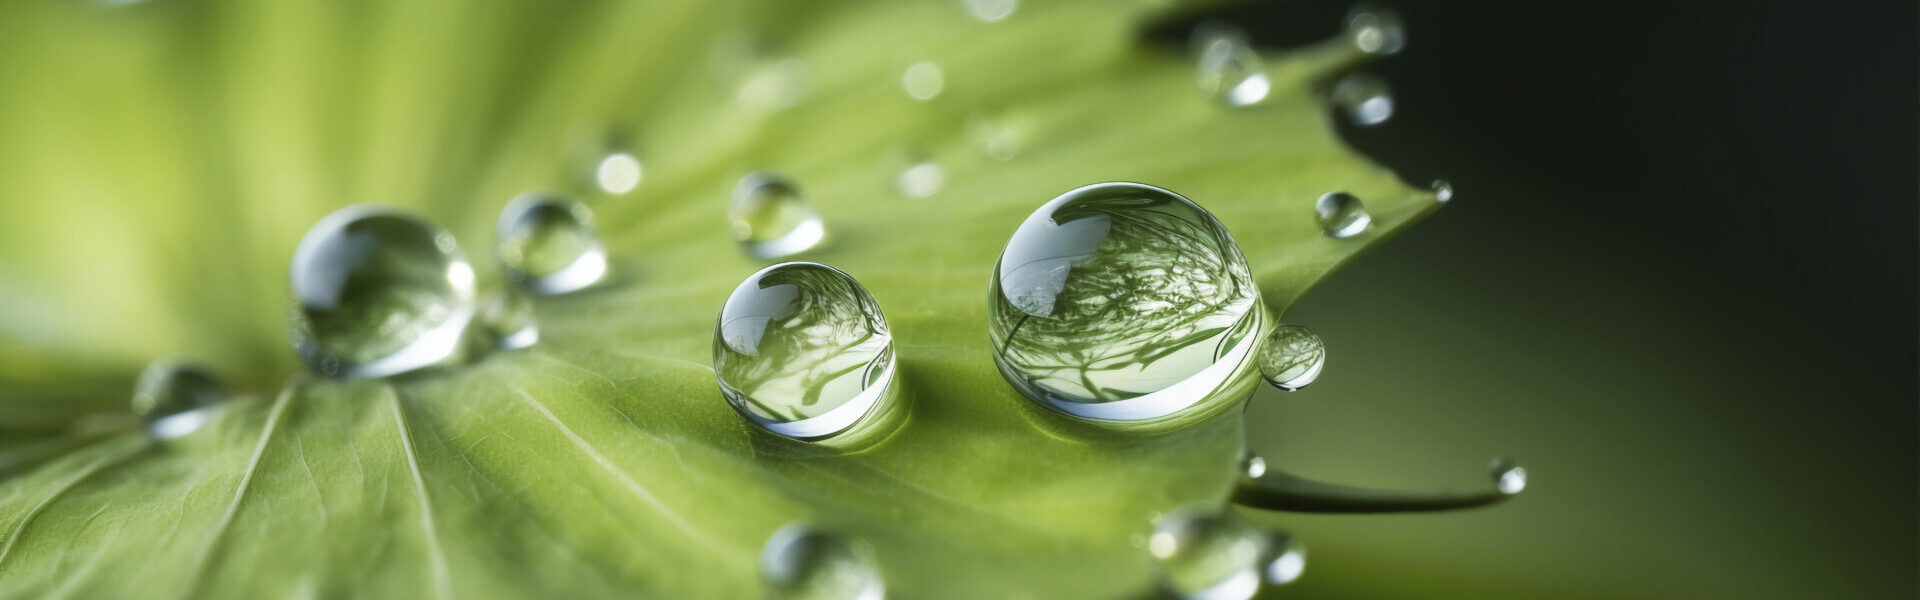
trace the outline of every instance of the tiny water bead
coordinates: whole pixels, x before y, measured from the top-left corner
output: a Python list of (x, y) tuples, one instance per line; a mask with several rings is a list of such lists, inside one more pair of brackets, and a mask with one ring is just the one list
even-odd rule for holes
[(209, 420), (214, 409), (226, 395), (225, 389), (213, 375), (204, 369), (170, 360), (159, 360), (148, 365), (137, 380), (132, 401), (132, 412), (141, 417), (149, 434), (156, 439), (166, 440), (181, 437), (196, 431)]
[(1346, 25), (1348, 34), (1356, 48), (1369, 54), (1388, 55), (1398, 53), (1406, 44), (1406, 31), (1402, 18), (1395, 10), (1372, 4), (1361, 4), (1353, 7), (1346, 16)]
[(880, 600), (885, 597), (885, 585), (870, 547), (861, 540), (795, 523), (781, 528), (769, 538), (762, 550), (760, 567), (764, 598), (771, 600)]
[(1450, 202), (1453, 196), (1454, 192), (1452, 184), (1448, 181), (1443, 179), (1437, 179), (1431, 184), (1431, 189), (1434, 195), (1435, 200), (1442, 203)]
[(1243, 454), (1241, 461), (1241, 472), (1246, 478), (1257, 479), (1265, 475), (1268, 469), (1267, 461), (1262, 457), (1249, 451)]
[(510, 278), (538, 294), (560, 294), (578, 290), (598, 282), (607, 272), (607, 255), (592, 225), (592, 212), (583, 204), (567, 198), (538, 192), (529, 192), (516, 197), (503, 209), (497, 224), (498, 257)]
[(770, 172), (760, 171), (745, 176), (736, 185), (729, 207), (729, 215), (732, 235), (749, 255), (762, 259), (770, 259), (788, 256), (811, 249), (824, 238), (824, 226), (813, 205), (790, 179)]
[(1222, 23), (1209, 21), (1197, 26), (1191, 36), (1191, 45), (1197, 56), (1197, 85), (1202, 95), (1228, 106), (1241, 107), (1256, 104), (1265, 99), (1270, 92), (1271, 84), (1260, 57), (1240, 29)]
[(1296, 391), (1313, 383), (1321, 373), (1325, 362), (1325, 349), (1322, 340), (1308, 328), (1295, 325), (1281, 325), (1273, 330), (1267, 337), (1258, 354), (1258, 362), (1263, 378), (1273, 386), (1284, 391)]
[(644, 172), (642, 164), (632, 153), (616, 152), (603, 157), (597, 164), (594, 171), (594, 182), (603, 192), (614, 195), (623, 195), (635, 189), (642, 180)]
[(1315, 208), (1324, 234), (1330, 237), (1343, 239), (1357, 235), (1365, 231), (1372, 223), (1372, 218), (1358, 198), (1343, 191), (1335, 191), (1324, 195), (1316, 201)]
[(1527, 487), (1527, 472), (1525, 468), (1517, 465), (1509, 457), (1499, 457), (1492, 460), (1489, 465), (1489, 473), (1493, 480), (1496, 487), (1501, 494), (1508, 495), (1520, 494)]
[(1286, 534), (1269, 534), (1256, 529), (1228, 513), (1188, 508), (1174, 511), (1160, 518), (1147, 544), (1150, 554), (1156, 559), (1163, 586), (1175, 597), (1187, 600), (1244, 600), (1254, 597), (1265, 586), (1284, 585), (1297, 579), (1305, 568), (1305, 551)]
[(451, 234), (428, 221), (372, 205), (353, 205), (326, 216), (305, 235), (294, 252), (289, 274), (293, 302), (292, 345), (311, 368), (325, 376), (343, 378), (379, 377), (407, 372), (444, 361), (458, 351), (462, 337), (474, 313), (474, 272)]
[(486, 338), (482, 345), (488, 349), (511, 350), (529, 347), (539, 342), (540, 333), (530, 298), (523, 292), (515, 288), (502, 286), (489, 289), (481, 293), (477, 318)]
[(810, 263), (782, 263), (758, 271), (741, 283), (727, 299), (716, 324), (713, 346), (714, 369), (724, 398), (743, 416), (774, 433), (795, 439), (816, 440), (846, 432), (871, 414), (886, 410), (896, 365), (889, 330), (877, 303), (851, 276), (825, 265)]
[(928, 101), (938, 96), (944, 88), (945, 82), (944, 70), (937, 64), (929, 61), (920, 61), (908, 66), (902, 75), (902, 86), (908, 96), (918, 101)]
[(1250, 358), (1265, 314), (1246, 262), (1236, 242), (1213, 216), (1193, 202), (1170, 191), (1136, 183), (1102, 183), (1072, 190), (1039, 207), (1012, 235), (991, 277), (989, 330), (998, 369), (1014, 388), (1041, 405), (1078, 418), (1109, 422), (1148, 421), (1176, 414), (1212, 396), (1235, 379)]
[(1372, 126), (1387, 122), (1394, 113), (1394, 103), (1389, 85), (1383, 78), (1367, 73), (1353, 73), (1343, 78), (1336, 84), (1331, 93), (1332, 101), (1354, 125)]

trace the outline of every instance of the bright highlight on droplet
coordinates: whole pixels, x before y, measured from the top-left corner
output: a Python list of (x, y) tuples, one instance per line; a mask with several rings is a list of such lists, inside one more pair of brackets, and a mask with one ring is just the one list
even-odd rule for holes
[(1372, 218), (1358, 198), (1342, 191), (1336, 191), (1323, 195), (1316, 203), (1315, 207), (1324, 235), (1335, 238), (1348, 238), (1364, 232), (1372, 223)]
[(1523, 492), (1527, 485), (1527, 473), (1526, 469), (1515, 464), (1510, 458), (1500, 457), (1493, 460), (1489, 466), (1489, 472), (1497, 488), (1502, 494), (1513, 495)]
[(354, 205), (329, 214), (310, 230), (296, 248), (288, 274), (294, 303), (291, 319), (293, 346), (311, 368), (325, 376), (343, 378), (379, 377), (407, 372), (447, 360), (459, 349), (461, 339), (474, 313), (473, 271), (450, 233), (424, 220), (372, 205)]
[(999, 22), (1011, 16), (1020, 6), (1020, 0), (965, 0), (965, 4), (969, 14), (978, 20), (985, 22)]
[(497, 224), (498, 258), (511, 279), (538, 294), (560, 294), (579, 290), (598, 282), (607, 272), (607, 255), (593, 227), (592, 213), (585, 205), (569, 198), (540, 192), (528, 192), (514, 198), (502, 211)]
[(1249, 451), (1243, 456), (1241, 463), (1241, 469), (1243, 474), (1248, 478), (1257, 479), (1265, 475), (1268, 469), (1267, 461), (1262, 457)]
[(1406, 40), (1406, 29), (1400, 16), (1396, 11), (1381, 6), (1363, 3), (1352, 8), (1347, 15), (1346, 20), (1348, 34), (1356, 48), (1369, 54), (1386, 55), (1397, 53), (1404, 47)]
[(1228, 106), (1241, 107), (1256, 104), (1264, 100), (1270, 92), (1271, 84), (1262, 60), (1248, 40), (1244, 31), (1225, 23), (1210, 21), (1199, 25), (1191, 35), (1190, 43), (1196, 54), (1197, 62), (1197, 85), (1202, 95)]
[(150, 436), (162, 440), (176, 439), (196, 431), (208, 421), (226, 394), (225, 389), (211, 373), (198, 367), (164, 359), (149, 364), (137, 380), (132, 401), (132, 411), (143, 419)]
[(763, 259), (786, 257), (811, 249), (825, 237), (824, 226), (812, 203), (801, 192), (797, 185), (785, 177), (766, 171), (760, 171), (745, 176), (737, 183), (729, 205), (730, 230), (734, 238), (750, 256)]
[(823, 264), (797, 262), (777, 264), (750, 275), (728, 297), (714, 329), (713, 365), (722, 394), (732, 407), (749, 420), (774, 433), (796, 439), (815, 440), (837, 435), (889, 408), (895, 361), (888, 327), (877, 303), (851, 276)]
[(1148, 542), (1148, 550), (1156, 560), (1162, 587), (1172, 596), (1185, 600), (1246, 600), (1255, 596), (1266, 586), (1288, 584), (1299, 578), (1305, 567), (1305, 551), (1284, 533), (1268, 534), (1255, 529), (1229, 513), (1190, 508), (1173, 511), (1160, 518)]
[(1263, 342), (1257, 358), (1263, 378), (1273, 386), (1284, 391), (1296, 391), (1313, 383), (1321, 373), (1325, 362), (1325, 349), (1322, 340), (1308, 328), (1296, 325), (1281, 325), (1273, 330)]
[(1395, 107), (1389, 84), (1383, 79), (1367, 73), (1355, 73), (1342, 78), (1331, 91), (1331, 100), (1351, 122), (1361, 126), (1374, 126), (1385, 122), (1393, 116)]
[(595, 182), (601, 190), (609, 194), (618, 195), (626, 194), (636, 188), (643, 178), (643, 167), (635, 155), (623, 152), (616, 152), (601, 159), (595, 170)]
[(1445, 179), (1436, 179), (1432, 184), (1431, 189), (1434, 195), (1435, 200), (1442, 203), (1450, 202), (1454, 193), (1453, 185)]
[(938, 64), (928, 61), (922, 61), (911, 64), (905, 71), (902, 80), (903, 87), (908, 96), (916, 100), (925, 101), (930, 100), (938, 96), (944, 88), (944, 72)]
[(861, 540), (796, 523), (780, 528), (769, 538), (762, 550), (760, 568), (763, 589), (762, 598), (769, 600), (882, 600), (885, 596), (885, 585), (870, 547)]

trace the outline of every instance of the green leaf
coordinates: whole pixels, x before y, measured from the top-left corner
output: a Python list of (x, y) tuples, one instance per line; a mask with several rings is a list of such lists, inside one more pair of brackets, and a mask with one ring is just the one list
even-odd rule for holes
[[(903, 598), (1110, 597), (1141, 593), (1154, 583), (1142, 541), (1154, 514), (1187, 504), (1222, 504), (1231, 492), (1242, 426), (1237, 410), (1171, 433), (1104, 433), (1041, 410), (1008, 387), (992, 365), (986, 331), (986, 276), (1009, 233), (1035, 207), (1065, 190), (1096, 181), (1135, 180), (1176, 190), (1212, 210), (1243, 245), (1269, 307), (1277, 313), (1338, 265), (1437, 206), (1341, 146), (1315, 89), (1361, 56), (1338, 41), (1266, 57), (1274, 88), (1266, 104), (1235, 111), (1197, 97), (1192, 63), (1182, 50), (1140, 40), (1156, 9), (1099, 2), (1028, 3), (1002, 23), (971, 20), (960, 3), (665, 3), (271, 2), (156, 0), (148, 4), (8, 3), (0, 9), (0, 335), (0, 597), (743, 597), (755, 594), (759, 546), (780, 525), (803, 520), (869, 540), (891, 590)], [(285, 271), (293, 245), (325, 213), (364, 200), (410, 208), (453, 229), (488, 279), (492, 219), (511, 196), (531, 188), (568, 190), (592, 201), (614, 261), (611, 280), (589, 291), (539, 301), (540, 345), (390, 380), (334, 382), (304, 374), (285, 344)], [(881, 445), (842, 454), (760, 433), (723, 403), (708, 365), (712, 319), (731, 287), (758, 267), (727, 239), (723, 205), (735, 179), (757, 168), (789, 174), (821, 208), (830, 239), (802, 257), (854, 274), (884, 308), (894, 333), (910, 420)], [(141, 364), (164, 355), (200, 360), (245, 393), (197, 434), (161, 443), (113, 425)], [(742, 73), (713, 57), (744, 38), (804, 65), (805, 94), (786, 110), (756, 111), (738, 101)], [(646, 162), (645, 179), (631, 195), (599, 197), (580, 178), (611, 133)], [(1343, 241), (1320, 235), (1312, 202), (1336, 188), (1364, 198), (1376, 221), (1369, 232)], [(983, 110), (1014, 115), (1028, 125), (1020, 154), (1005, 162), (983, 157), (968, 140), (968, 120)], [(891, 188), (888, 157), (909, 147), (944, 167), (946, 185), (928, 199), (904, 199)], [(900, 72), (919, 59), (943, 66), (946, 91), (924, 103), (901, 92)]]

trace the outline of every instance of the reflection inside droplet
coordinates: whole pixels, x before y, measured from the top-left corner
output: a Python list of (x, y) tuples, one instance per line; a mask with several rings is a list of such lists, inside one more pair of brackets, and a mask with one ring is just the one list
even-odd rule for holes
[(1296, 325), (1281, 325), (1273, 330), (1266, 338), (1258, 354), (1259, 367), (1265, 380), (1275, 387), (1284, 391), (1297, 391), (1314, 382), (1322, 371), (1325, 361), (1325, 351), (1323, 341), (1308, 328)]
[(426, 221), (371, 205), (355, 205), (330, 214), (311, 229), (296, 248), (288, 274), (294, 303), (292, 318), (294, 346), (310, 367), (326, 376), (346, 378), (378, 377), (402, 373), (445, 361), (456, 352), (474, 311), (473, 271), (451, 234)]
[(1197, 26), (1189, 41), (1197, 56), (1197, 85), (1202, 95), (1229, 106), (1248, 106), (1261, 102), (1269, 94), (1271, 85), (1262, 60), (1247, 39), (1242, 29), (1217, 21), (1209, 21)]
[(840, 434), (883, 407), (894, 378), (894, 357), (889, 330), (876, 302), (853, 278), (838, 270), (816, 263), (782, 263), (759, 271), (742, 282), (727, 299), (715, 328), (713, 347), (714, 369), (724, 397), (742, 415), (768, 430), (787, 437), (811, 440)]
[(583, 204), (565, 197), (539, 192), (529, 192), (516, 197), (503, 209), (497, 224), (498, 257), (511, 279), (540, 294), (559, 294), (579, 290), (598, 282), (607, 272), (607, 255), (592, 225), (592, 212)]
[(201, 368), (171, 360), (158, 360), (148, 365), (137, 380), (132, 401), (132, 411), (142, 418), (150, 435), (156, 439), (167, 440), (178, 438), (196, 431), (209, 420), (226, 393), (224, 388), (211, 373)]
[(1348, 238), (1359, 234), (1367, 229), (1372, 223), (1372, 218), (1358, 198), (1342, 191), (1336, 191), (1323, 195), (1316, 203), (1315, 207), (1324, 235), (1335, 238)]
[(746, 175), (737, 183), (729, 205), (730, 229), (735, 240), (753, 257), (765, 259), (784, 257), (811, 249), (824, 238), (824, 226), (812, 204), (793, 181), (765, 170)]

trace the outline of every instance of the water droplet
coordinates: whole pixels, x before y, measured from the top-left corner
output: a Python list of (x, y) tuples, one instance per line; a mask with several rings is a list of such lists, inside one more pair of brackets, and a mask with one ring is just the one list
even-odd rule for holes
[(742, 107), (754, 112), (770, 112), (792, 107), (803, 99), (808, 87), (808, 77), (805, 63), (796, 58), (783, 58), (762, 61), (751, 69), (743, 80), (737, 95), (737, 100)]
[(1176, 597), (1188, 600), (1245, 600), (1253, 597), (1266, 584), (1283, 585), (1297, 579), (1305, 565), (1304, 551), (1285, 534), (1265, 534), (1230, 514), (1189, 508), (1174, 511), (1159, 519), (1147, 548), (1157, 562), (1163, 586)]
[(944, 72), (938, 64), (928, 61), (921, 61), (912, 64), (905, 70), (902, 80), (903, 88), (908, 96), (916, 100), (925, 101), (933, 99), (941, 93), (944, 87)]
[(1325, 349), (1322, 340), (1308, 328), (1295, 325), (1282, 325), (1271, 331), (1258, 354), (1259, 367), (1264, 378), (1276, 388), (1289, 392), (1301, 389), (1314, 382), (1322, 371), (1325, 361)]
[(514, 287), (500, 286), (483, 291), (480, 295), (478, 319), (488, 335), (488, 344), (492, 349), (509, 350), (530, 347), (538, 342), (540, 333), (531, 301), (527, 294)]
[(578, 290), (598, 282), (607, 271), (607, 256), (593, 228), (591, 211), (583, 204), (567, 198), (530, 191), (516, 197), (502, 210), (497, 227), (499, 243), (497, 254), (509, 277), (535, 292), (542, 294), (560, 294)]
[(451, 234), (427, 221), (372, 205), (353, 205), (326, 216), (305, 235), (295, 251), (289, 273), (294, 306), (292, 317), (294, 347), (310, 366), (326, 376), (344, 378), (378, 377), (407, 372), (444, 361), (459, 349), (461, 338), (474, 313), (474, 273)]
[(729, 208), (732, 234), (748, 253), (756, 258), (769, 259), (792, 255), (813, 248), (824, 236), (824, 227), (812, 204), (793, 182), (778, 174), (762, 171), (744, 176), (736, 185)]
[(1102, 183), (1072, 190), (1039, 207), (1012, 235), (992, 275), (990, 298), (990, 333), (999, 370), (1013, 387), (1042, 405), (1076, 417), (1100, 421), (1144, 421), (1170, 416), (1200, 402), (1231, 382), (1251, 354), (1264, 316), (1250, 271), (1237, 244), (1213, 216), (1190, 200), (1160, 188), (1134, 183)]
[(775, 433), (792, 438), (814, 440), (842, 433), (885, 405), (894, 374), (894, 357), (889, 330), (877, 303), (849, 274), (816, 263), (782, 263), (764, 269), (747, 278), (728, 297), (715, 328), (713, 350), (714, 368), (724, 397), (746, 418)]
[(635, 189), (642, 179), (644, 171), (641, 163), (634, 155), (624, 152), (615, 152), (603, 157), (596, 166), (594, 174), (595, 183), (604, 192), (615, 195), (623, 195)]
[(965, 0), (967, 10), (975, 18), (984, 22), (998, 22), (1004, 20), (1013, 14), (1020, 5), (1020, 0)]
[(1332, 102), (1343, 111), (1348, 119), (1359, 126), (1373, 126), (1383, 123), (1392, 117), (1395, 108), (1389, 84), (1383, 78), (1367, 73), (1353, 73), (1343, 78), (1336, 84), (1331, 93)]
[(885, 595), (885, 585), (870, 547), (861, 540), (795, 523), (782, 527), (770, 537), (763, 548), (761, 558), (761, 574), (765, 598), (772, 600), (881, 600)]
[(1435, 179), (1431, 186), (1436, 201), (1443, 203), (1450, 202), (1453, 196), (1454, 192), (1452, 184), (1446, 180), (1442, 179)]
[(1346, 16), (1347, 31), (1356, 48), (1369, 54), (1388, 55), (1396, 53), (1404, 47), (1406, 39), (1406, 33), (1403, 21), (1397, 12), (1380, 6), (1365, 3), (1354, 6)]
[(141, 417), (150, 435), (157, 439), (166, 440), (178, 438), (196, 431), (210, 419), (218, 404), (226, 395), (224, 388), (212, 374), (201, 368), (168, 360), (160, 360), (149, 364), (137, 380), (132, 403), (132, 411)]
[(1270, 92), (1271, 84), (1260, 57), (1248, 41), (1244, 31), (1224, 23), (1209, 21), (1197, 26), (1190, 38), (1192, 46), (1197, 55), (1197, 84), (1202, 95), (1230, 106), (1248, 106), (1264, 100)]
[(1508, 457), (1497, 457), (1489, 464), (1489, 472), (1497, 488), (1502, 494), (1511, 495), (1520, 494), (1527, 486), (1527, 472), (1525, 468), (1517, 465)]
[(1341, 190), (1324, 194), (1316, 203), (1315, 208), (1324, 232), (1327, 236), (1344, 239), (1357, 235), (1366, 230), (1372, 224), (1372, 218), (1358, 198)]
[(1013, 159), (1024, 149), (1030, 124), (1022, 113), (988, 111), (976, 113), (970, 116), (967, 123), (968, 137), (978, 152), (992, 160), (1005, 161)]
[(1265, 475), (1268, 467), (1264, 458), (1249, 451), (1244, 451), (1241, 460), (1241, 471), (1246, 478), (1257, 479)]

